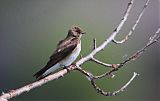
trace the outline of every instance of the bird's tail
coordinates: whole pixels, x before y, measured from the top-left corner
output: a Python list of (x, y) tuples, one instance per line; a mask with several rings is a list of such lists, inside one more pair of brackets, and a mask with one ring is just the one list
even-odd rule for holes
[(55, 65), (49, 68), (44, 68), (46, 67), (43, 68), (33, 75), (35, 78), (36, 76), (37, 81), (38, 80), (42, 79), (49, 75), (60, 67), (60, 65), (59, 64), (55, 64)]
[(47, 76), (49, 75), (44, 76), (46, 75), (44, 75), (45, 73), (45, 71), (43, 69), (42, 67), (42, 69), (35, 73), (33, 76), (38, 80), (42, 79)]

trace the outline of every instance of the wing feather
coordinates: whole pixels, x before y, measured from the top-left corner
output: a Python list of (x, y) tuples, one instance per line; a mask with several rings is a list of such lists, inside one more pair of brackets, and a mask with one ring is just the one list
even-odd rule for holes
[(39, 71), (32, 76), (36, 76), (34, 77), (38, 78), (46, 71), (57, 63), (59, 62), (70, 54), (71, 54), (74, 49), (76, 48), (78, 40), (77, 38), (71, 38), (73, 39), (69, 39), (64, 42), (60, 42), (60, 45), (59, 43), (57, 49), (52, 55), (51, 57), (50, 55), (50, 59), (47, 63), (46, 66), (45, 66)]

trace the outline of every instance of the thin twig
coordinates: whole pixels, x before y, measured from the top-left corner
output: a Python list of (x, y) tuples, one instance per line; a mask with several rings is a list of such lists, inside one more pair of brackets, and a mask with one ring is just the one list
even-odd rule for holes
[[(122, 28), (128, 17), (130, 11), (133, 4), (133, 1), (135, 0), (130, 0), (129, 4), (128, 2), (127, 10), (126, 10), (123, 18), (118, 26), (113, 32), (108, 39), (105, 40), (100, 46), (93, 50), (90, 54), (85, 57), (81, 59), (77, 62), (76, 61), (76, 66), (74, 66), (74, 68), (79, 67), (85, 62), (89, 60), (97, 53), (104, 49), (114, 38), (117, 34)], [(19, 89), (15, 90), (13, 91), (15, 92), (11, 92), (5, 93), (0, 96), (0, 101), (1, 99), (5, 99), (7, 100), (19, 95), (25, 92), (28, 92), (28, 90), (26, 90), (26, 88), (30, 90), (41, 85), (47, 83), (45, 82), (45, 77), (44, 79), (41, 79), (44, 80), (44, 82), (41, 82), (41, 80), (40, 81), (36, 81), (34, 84), (35, 84), (34, 87), (30, 86), (25, 86)], [(57, 73), (61, 72), (60, 73), (60, 75), (56, 73), (54, 74), (57, 74), (56, 77), (57, 78), (61, 77), (67, 73), (69, 72), (65, 71), (62, 70)], [(54, 80), (55, 78), (54, 76), (55, 76), (53, 73), (53, 77), (54, 79), (51, 80)], [(33, 83), (31, 83), (32, 86)], [(20, 94), (19, 92), (20, 90)]]
[(114, 64), (116, 65), (115, 68), (114, 68), (107, 72), (99, 76), (95, 76), (89, 72), (86, 71), (81, 68), (78, 68), (76, 69), (85, 75), (89, 78), (89, 80), (94, 88), (97, 92), (98, 93), (99, 93), (105, 96), (113, 96), (122, 91), (124, 91), (124, 90), (133, 80), (138, 74), (134, 72), (134, 74), (132, 78), (122, 87), (118, 90), (113, 92), (106, 92), (102, 89), (97, 86), (95, 82), (97, 79), (103, 78), (103, 77), (112, 75), (112, 73), (123, 67), (123, 66), (132, 61), (138, 59), (138, 57), (142, 55), (143, 52), (144, 54), (144, 52), (148, 47), (157, 42), (158, 42), (158, 41), (160, 38), (160, 27), (159, 27), (156, 32), (151, 38), (150, 36), (149, 42), (141, 49), (135, 53), (133, 55), (123, 62), (119, 64)]
[(121, 63), (117, 64), (115, 64), (116, 66), (116, 68), (114, 68), (107, 72), (99, 76), (94, 77), (97, 79), (102, 78), (111, 74), (116, 71), (120, 68), (121, 68), (128, 63), (134, 60), (138, 59), (138, 56), (139, 58), (142, 54), (143, 53), (144, 53), (147, 48), (153, 44), (157, 42), (158, 42), (158, 41), (160, 38), (160, 27), (159, 27), (156, 32), (151, 38), (150, 36), (149, 42), (141, 49), (135, 53), (127, 59)]
[(125, 38), (120, 41), (118, 41), (114, 39), (112, 41), (117, 44), (120, 44), (126, 42), (133, 33), (135, 29), (140, 21), (140, 19), (141, 19), (143, 14), (145, 11), (145, 10), (149, 3), (149, 0), (147, 0), (147, 1), (139, 15), (135, 23), (129, 32), (125, 37)]
[(135, 77), (139, 75), (140, 74), (138, 74), (134, 72), (134, 73), (131, 79), (123, 86), (119, 89), (115, 91), (111, 92), (107, 92), (98, 87), (95, 82), (95, 79), (92, 79), (91, 82), (92, 85), (97, 92), (98, 93), (99, 93), (105, 96), (114, 96), (120, 92), (123, 92), (134, 79)]
[[(159, 39), (160, 35), (157, 34), (157, 35), (151, 38), (150, 43), (149, 43), (141, 50), (137, 52), (137, 54), (132, 56), (127, 60), (119, 64), (116, 64), (112, 65), (113, 69), (112, 69), (108, 72), (104, 74), (99, 76), (95, 76), (90, 73), (85, 71), (81, 68), (80, 67), (82, 64), (90, 60), (99, 52), (105, 48), (108, 44), (114, 40), (116, 36), (122, 28), (128, 17), (130, 11), (132, 7), (134, 0), (130, 0), (128, 4), (127, 8), (122, 19), (120, 23), (115, 29), (109, 37), (110, 38), (106, 38), (104, 42), (99, 46), (97, 47), (90, 53), (89, 54), (78, 61), (77, 61), (75, 65), (70, 65), (67, 70), (65, 69), (64, 69), (45, 78), (40, 80), (33, 83), (31, 83), (25, 86), (15, 90), (11, 90), (11, 91), (7, 93), (3, 93), (0, 97), (0, 101), (5, 100), (7, 101), (8, 100), (25, 92), (27, 92), (34, 88), (38, 87), (48, 82), (59, 78), (62, 77), (71, 71), (75, 70), (79, 70), (80, 71), (84, 74), (89, 77), (91, 82), (93, 82), (97, 79), (104, 77), (107, 75), (109, 76), (112, 75), (113, 72), (116, 71), (125, 64), (132, 60), (137, 59), (137, 55), (142, 55), (140, 54), (144, 52), (145, 48), (146, 49), (151, 45), (154, 43), (158, 42), (157, 40)], [(128, 85), (128, 83), (120, 89), (121, 90), (116, 92), (119, 92), (129, 85), (130, 83)], [(159, 33), (160, 29), (158, 29), (157, 33)], [(139, 22), (138, 20), (137, 24)], [(132, 77), (131, 80), (132, 82)], [(134, 77), (133, 78), (134, 80)]]
[(96, 63), (106, 67), (112, 67), (112, 64), (108, 64), (100, 61), (93, 57), (92, 56), (91, 60)]
[(133, 81), (136, 76), (139, 76), (139, 74), (135, 72), (134, 73), (131, 79), (122, 87), (118, 90), (113, 93), (113, 95), (115, 95), (120, 92), (125, 90), (129, 84)]
[(110, 34), (109, 38), (105, 39), (105, 41), (99, 46), (95, 49), (89, 54), (85, 57), (79, 60), (79, 62), (78, 60), (76, 64), (77, 66), (78, 67), (85, 62), (88, 61), (93, 57), (95, 57), (93, 56), (102, 50), (112, 41), (122, 28), (128, 17), (133, 4), (134, 0), (130, 0), (128, 4), (127, 8), (124, 14), (124, 16), (121, 21), (117, 28), (115, 28), (115, 29), (111, 35)]

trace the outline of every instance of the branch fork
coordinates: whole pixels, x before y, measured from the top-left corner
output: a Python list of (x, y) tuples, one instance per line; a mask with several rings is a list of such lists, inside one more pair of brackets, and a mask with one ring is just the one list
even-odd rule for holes
[[(109, 37), (104, 40), (104, 42), (98, 46), (97, 47), (96, 38), (93, 39), (93, 49), (91, 53), (84, 57), (81, 56), (81, 59), (74, 64), (70, 65), (67, 69), (63, 69), (38, 81), (31, 83), (22, 87), (18, 89), (12, 90), (7, 93), (2, 93), (2, 95), (0, 97), (0, 101), (7, 101), (12, 98), (17, 96), (25, 92), (29, 92), (30, 90), (40, 86), (48, 82), (52, 81), (61, 77), (63, 77), (70, 72), (76, 70), (88, 77), (91, 84), (96, 91), (96, 92), (105, 96), (114, 96), (118, 94), (120, 92), (124, 91), (139, 74), (134, 72), (133, 76), (131, 77), (129, 81), (117, 90), (112, 92), (107, 92), (102, 89), (96, 85), (96, 80), (108, 76), (114, 77), (113, 73), (117, 71), (125, 65), (141, 56), (148, 47), (157, 42), (160, 38), (160, 27), (159, 27), (154, 36), (150, 38), (148, 43), (141, 49), (122, 62), (121, 63), (109, 64), (101, 61), (95, 58), (95, 55), (99, 52), (105, 49), (109, 43), (113, 42), (117, 44), (120, 44), (126, 42), (133, 33), (139, 22), (150, 0), (146, 0), (146, 2), (142, 10), (138, 16), (136, 21), (129, 32), (125, 37), (125, 38), (120, 41), (117, 41), (115, 38), (122, 28), (127, 20), (129, 15), (129, 13), (132, 7), (134, 0), (130, 0), (128, 4), (127, 8), (122, 19), (121, 19), (120, 23), (115, 29)], [(81, 68), (82, 64), (83, 64), (88, 61), (90, 61), (90, 60), (96, 63), (105, 67), (111, 67), (109, 71), (107, 71), (103, 74), (96, 76), (89, 72)]]

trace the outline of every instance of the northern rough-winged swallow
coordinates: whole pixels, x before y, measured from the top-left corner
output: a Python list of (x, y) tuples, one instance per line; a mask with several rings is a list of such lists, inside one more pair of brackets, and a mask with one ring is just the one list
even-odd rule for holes
[(73, 26), (69, 29), (67, 37), (63, 40), (62, 40), (58, 43), (57, 48), (54, 52), (50, 57), (50, 59), (46, 65), (40, 70), (36, 73), (34, 75), (37, 79), (41, 79), (47, 76), (53, 72), (57, 69), (61, 67), (66, 67), (72, 64), (76, 59), (80, 53), (81, 49), (81, 38), (82, 34), (86, 34), (85, 33), (80, 27), (76, 26)]

